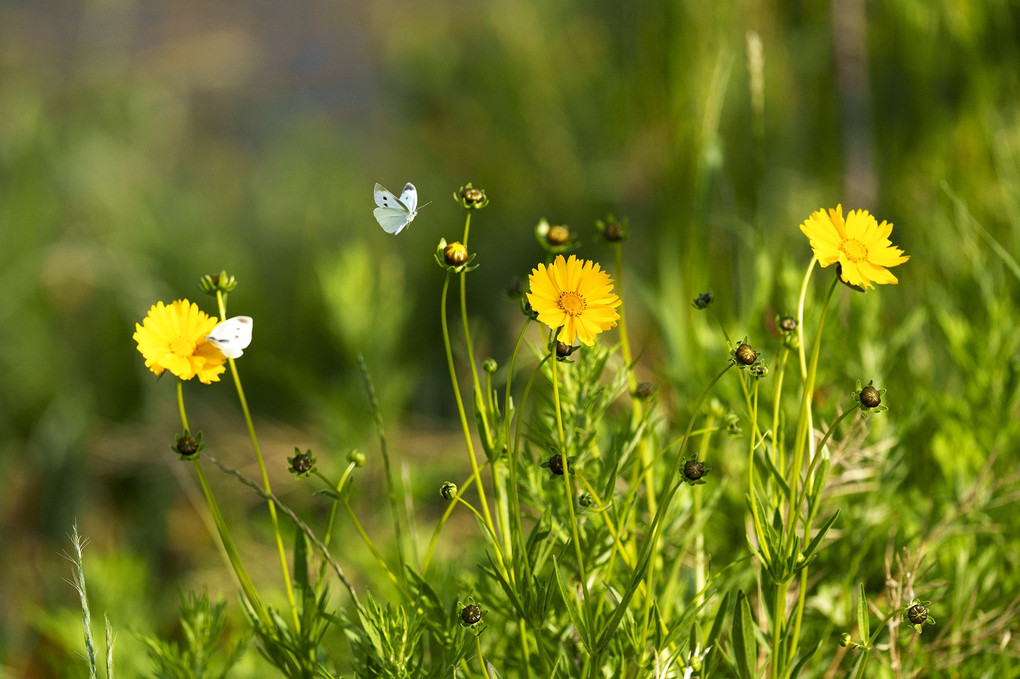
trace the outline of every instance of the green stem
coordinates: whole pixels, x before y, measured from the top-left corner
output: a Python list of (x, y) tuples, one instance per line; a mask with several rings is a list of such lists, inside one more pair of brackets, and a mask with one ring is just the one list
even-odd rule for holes
[[(244, 565), (214, 496), (202, 469), (200, 458), (196, 455), (192, 460), (198, 480), (211, 515), (220, 537), (224, 551), (241, 588), (263, 625), (268, 625), (270, 621), (268, 614), (250, 577)], [(189, 428), (183, 396), (183, 381), (178, 378), (176, 387), (179, 412), (184, 432), (189, 433)]]
[[(757, 540), (766, 565), (772, 564), (773, 559), (763, 527), (758, 509), (758, 499), (755, 484), (755, 464), (754, 453), (756, 449), (755, 434), (757, 430), (758, 388), (758, 381), (756, 378), (751, 405), (751, 440), (749, 448), (748, 467), (748, 493)], [(743, 384), (743, 375), (739, 376)]]
[[(812, 460), (815, 448), (813, 438), (813, 422), (811, 405), (817, 373), (817, 367), (821, 344), (821, 336), (830, 302), (839, 278), (837, 274), (833, 279), (825, 296), (814, 341), (810, 363), (808, 367), (803, 389), (801, 409), (795, 446), (793, 464), (789, 481), (792, 496), (798, 495), (805, 448), (809, 448)], [(792, 514), (797, 508), (791, 505), (790, 510)], [(790, 530), (795, 530), (791, 522)]]
[[(446, 273), (441, 298), (441, 320), (446, 356), (451, 382), (472, 469), (472, 477), (477, 484), (479, 497), (485, 524), (493, 535), (498, 533), (492, 520), (484, 488), (481, 481), (480, 470), (474, 448), (466, 412), (457, 377), (453, 356), (446, 310), (450, 278), (450, 274)], [(497, 542), (494, 546), (497, 559), (504, 570), (502, 553)]]
[[(587, 578), (580, 538), (574, 508), (574, 493), (570, 482), (571, 470), (569, 466), (567, 451), (567, 443), (563, 426), (558, 381), (558, 367), (559, 361), (553, 359), (552, 364), (553, 397), (559, 438), (561, 463), (563, 468), (563, 483), (570, 527), (580, 578), (580, 582), (584, 598), (584, 608), (588, 629), (591, 630), (590, 596), (588, 591)], [(554, 342), (549, 355), (555, 354), (556, 348)]]
[[(285, 590), (295, 626), (295, 630), (299, 631), (301, 625), (288, 566), (286, 550), (284, 546), (275, 504), (268, 496), (266, 499), (278, 552), (285, 586)], [(267, 495), (272, 494), (269, 478), (259, 443), (234, 359), (229, 358), (228, 362), (260, 471), (264, 489)], [(222, 291), (217, 290), (217, 298), (221, 321), (226, 320), (225, 300)]]
[(656, 550), (665, 522), (665, 516), (678, 489), (682, 483), (678, 478), (683, 451), (690, 437), (694, 424), (707, 397), (717, 382), (734, 366), (730, 361), (724, 369), (719, 372), (701, 394), (692, 412), (688, 427), (680, 444), (670, 473), (666, 478), (667, 491), (662, 496), (662, 500), (651, 522), (651, 534), (643, 547), (631, 580), (615, 612), (600, 634), (597, 649), (604, 649), (616, 631), (626, 613), (631, 599), (648, 568), (652, 555)]

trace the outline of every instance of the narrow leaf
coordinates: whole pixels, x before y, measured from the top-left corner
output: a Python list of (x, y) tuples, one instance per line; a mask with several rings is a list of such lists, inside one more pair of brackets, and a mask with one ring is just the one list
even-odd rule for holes
[(578, 631), (581, 640), (590, 655), (593, 651), (589, 631), (585, 625), (576, 605), (576, 599), (567, 587), (562, 578), (558, 562), (554, 556), (554, 572), (556, 576), (556, 581), (559, 589), (566, 609), (575, 627)]
[(870, 636), (870, 621), (864, 584), (862, 582), (859, 586), (857, 616), (858, 630), (861, 640), (866, 643)]
[(753, 626), (754, 625), (748, 600), (741, 590), (738, 595), (734, 617), (732, 634), (738, 670), (741, 679), (751, 679), (755, 676), (754, 669), (757, 657), (756, 643)]

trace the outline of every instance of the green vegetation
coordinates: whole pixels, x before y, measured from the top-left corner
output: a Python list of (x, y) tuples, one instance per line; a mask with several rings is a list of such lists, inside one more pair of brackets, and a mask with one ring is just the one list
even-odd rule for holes
[[(241, 11), (131, 4), (0, 8), (5, 49), (0, 59), (0, 320), (0, 545), (0, 677), (225, 676), (501, 677), (1015, 677), (1020, 651), (1019, 493), (1020, 306), (1020, 8), (1014, 2), (756, 3), (540, 3), (308, 4), (281, 23), (275, 7)], [(253, 344), (211, 385), (149, 373), (130, 336), (152, 305), (187, 297), (210, 315), (254, 317)], [(617, 325), (557, 361), (550, 330), (505, 292), (561, 252), (602, 264), (623, 301)], [(911, 259), (893, 270), (900, 282), (859, 294), (816, 265), (799, 224), (838, 203), (896, 224), (891, 238)], [(428, 205), (400, 236), (386, 235), (371, 217), (370, 187), (410, 181)], [(202, 277), (225, 269), (239, 284), (226, 292)], [(484, 210), (464, 198), (467, 180), (486, 193)]]

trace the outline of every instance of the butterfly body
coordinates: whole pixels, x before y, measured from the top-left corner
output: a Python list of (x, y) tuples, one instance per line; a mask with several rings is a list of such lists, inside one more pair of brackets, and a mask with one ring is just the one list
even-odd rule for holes
[(411, 182), (405, 185), (399, 198), (377, 182), (374, 187), (374, 197), (377, 207), (373, 214), (383, 230), (394, 235), (399, 233), (410, 224), (417, 215), (418, 207), (418, 199), (416, 187)]
[(214, 327), (210, 334), (204, 337), (214, 345), (228, 358), (235, 359), (243, 355), (243, 350), (249, 346), (252, 336), (253, 318), (245, 316), (238, 316), (225, 320)]

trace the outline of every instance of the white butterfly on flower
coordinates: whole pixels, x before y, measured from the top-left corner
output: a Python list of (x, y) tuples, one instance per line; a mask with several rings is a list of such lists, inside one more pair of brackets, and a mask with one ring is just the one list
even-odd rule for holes
[(253, 318), (246, 316), (238, 316), (226, 320), (215, 326), (209, 335), (204, 336), (228, 358), (235, 359), (242, 355), (244, 349), (248, 347), (252, 339)]
[(410, 224), (416, 216), (419, 208), (417, 190), (411, 182), (406, 184), (399, 198), (377, 182), (374, 187), (374, 198), (378, 207), (374, 209), (374, 216), (384, 231), (395, 235), (399, 233)]

